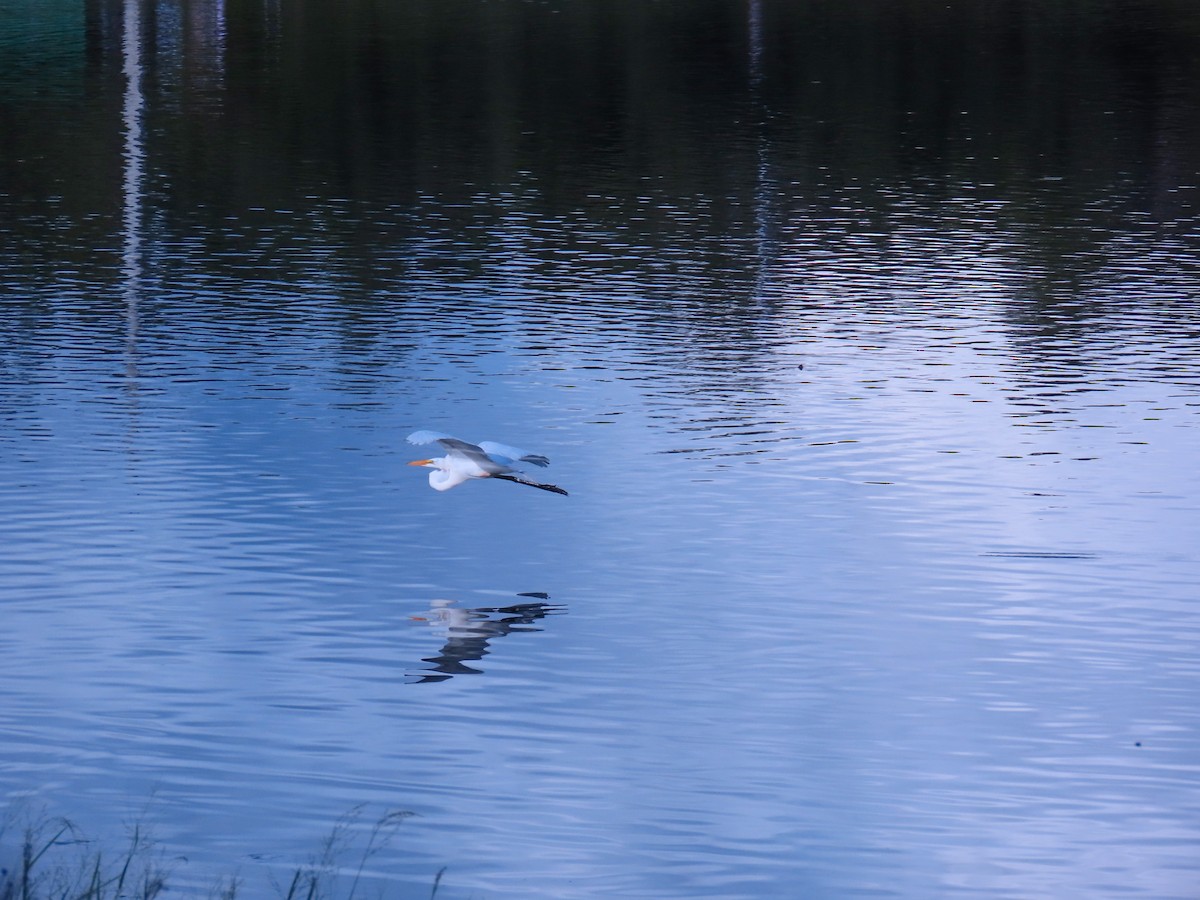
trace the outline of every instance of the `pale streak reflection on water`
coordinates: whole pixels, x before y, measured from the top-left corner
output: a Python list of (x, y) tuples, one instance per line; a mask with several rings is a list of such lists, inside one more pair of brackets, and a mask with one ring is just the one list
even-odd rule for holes
[[(358, 298), (339, 290), (338, 256), (315, 229), (277, 281), (265, 279), (252, 240), (232, 241), (225, 276), (200, 265), (193, 235), (147, 246), (136, 320), (72, 277), (38, 287), (51, 314), (34, 330), (6, 323), (0, 519), (5, 790), (104, 828), (144, 814), (167, 847), (190, 858), (178, 880), (198, 884), (233, 865), (248, 880), (287, 872), (354, 805), (416, 812), (367, 872), (422, 891), (444, 865), (447, 896), (614, 896), (1075, 895), (1185, 896), (1197, 877), (1195, 520), (1195, 298), (1178, 292), (1185, 248), (1133, 231), (1118, 236), (1077, 300), (1096, 307), (1096, 321), (1026, 316), (1043, 274), (1016, 258), (1000, 229), (956, 229), (953, 216), (919, 205), (885, 234), (810, 244), (814, 222), (783, 222), (752, 278), (706, 269), (701, 250), (678, 249), (666, 273), (620, 236), (572, 228), (573, 255), (553, 252), (566, 223), (539, 222), (513, 197), (480, 197), (481, 210), (509, 209), (482, 234), (439, 229), (437, 202), (409, 214), (423, 225), (392, 252), (406, 271)], [(402, 437), (417, 426), (515, 443), (548, 455), (567, 499), (503, 483), (431, 492)], [(987, 216), (962, 200), (963, 218)]]

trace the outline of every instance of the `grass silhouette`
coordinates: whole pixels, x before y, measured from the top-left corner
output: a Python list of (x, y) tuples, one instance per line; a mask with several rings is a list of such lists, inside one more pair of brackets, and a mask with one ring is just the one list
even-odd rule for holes
[[(166, 892), (173, 865), (184, 860), (167, 861), (141, 825), (132, 826), (127, 846), (115, 854), (94, 849), (75, 824), (65, 818), (43, 818), (22, 828), (16, 852), (6, 839), (9, 828), (0, 828), (0, 900), (154, 900)], [(368, 861), (387, 846), (398, 829), (414, 812), (391, 810), (372, 823), (364, 848), (356, 851), (354, 836), (364, 808), (357, 807), (339, 819), (321, 845), (320, 853), (307, 863), (296, 867), (286, 884), (270, 878), (276, 895), (284, 900), (355, 900)], [(244, 885), (240, 878), (230, 877), (219, 882), (204, 895), (211, 900), (238, 900)], [(428, 898), (435, 900), (446, 868), (436, 873)], [(343, 865), (348, 855), (357, 853), (356, 865)], [(173, 896), (188, 896), (171, 890)]]

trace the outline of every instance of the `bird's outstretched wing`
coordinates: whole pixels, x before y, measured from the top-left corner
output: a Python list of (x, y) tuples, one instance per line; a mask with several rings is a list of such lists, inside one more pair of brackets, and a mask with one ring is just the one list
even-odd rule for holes
[(408, 442), (415, 445), (421, 445), (443, 440), (452, 437), (447, 434), (430, 430), (420, 430), (410, 434), (407, 438)]
[(451, 437), (441, 437), (436, 440), (447, 452), (448, 457), (455, 457), (468, 460), (484, 472), (494, 475), (513, 471), (513, 467), (505, 460), (494, 459), (479, 446)]
[(523, 462), (542, 467), (548, 466), (549, 462), (547, 457), (537, 454), (530, 454), (525, 451), (506, 445), (490, 441), (481, 441), (478, 446), (489, 456), (503, 464), (514, 464), (518, 462)]
[(417, 445), (437, 442), (449, 451), (461, 453), (479, 462), (477, 454), (486, 457), (494, 464), (510, 468), (520, 463), (526, 463), (545, 468), (549, 463), (548, 457), (538, 454), (532, 454), (514, 447), (490, 441), (483, 441), (476, 445), (450, 436), (444, 433), (428, 430), (421, 430), (408, 435), (407, 442)]

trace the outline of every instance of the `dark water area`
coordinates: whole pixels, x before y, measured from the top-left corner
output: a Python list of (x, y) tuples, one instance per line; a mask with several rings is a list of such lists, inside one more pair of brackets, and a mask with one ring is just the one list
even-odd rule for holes
[[(437, 897), (1195, 897), (1200, 891), (1200, 568), (1200, 6), (1180, 0), (847, 3), (768, 0), (445, 0), (434, 2), (15, 0), (0, 6), (0, 798), (0, 867), (12, 870), (23, 821), (67, 816), (102, 847), (121, 847), (134, 820), (152, 834), (178, 896), (214, 896), (218, 879), (240, 878), (243, 896), (271, 896), (308, 864), (333, 896), (349, 896), (374, 822), (393, 812), (395, 831), (363, 864), (356, 893), (405, 897)], [(518, 445), (552, 460), (537, 476), (569, 490), (567, 497), (491, 480), (433, 492), (405, 435), (420, 428)]]

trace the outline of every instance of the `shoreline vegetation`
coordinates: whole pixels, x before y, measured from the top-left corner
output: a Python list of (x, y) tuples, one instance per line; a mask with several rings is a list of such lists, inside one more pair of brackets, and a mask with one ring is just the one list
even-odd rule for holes
[[(352, 900), (356, 897), (400, 897), (380, 889), (377, 876), (366, 875), (367, 862), (388, 845), (404, 821), (416, 813), (400, 810), (389, 811), (372, 823), (362, 823), (363, 808), (357, 807), (339, 819), (323, 842), (319, 854), (294, 867), (283, 882), (268, 874), (270, 895), (238, 875), (222, 876), (207, 889), (174, 888), (171, 876), (188, 861), (183, 857), (168, 858), (140, 822), (131, 827), (125, 848), (115, 851), (98, 849), (73, 821), (59, 817), (46, 817), (16, 825), (11, 822), (0, 825), (0, 900), (155, 900), (165, 894), (213, 900), (233, 900), (245, 896), (276, 896), (285, 900)], [(445, 867), (435, 874), (428, 894), (407, 894), (404, 898), (421, 896), (436, 900)], [(367, 891), (366, 880), (377, 882)]]

